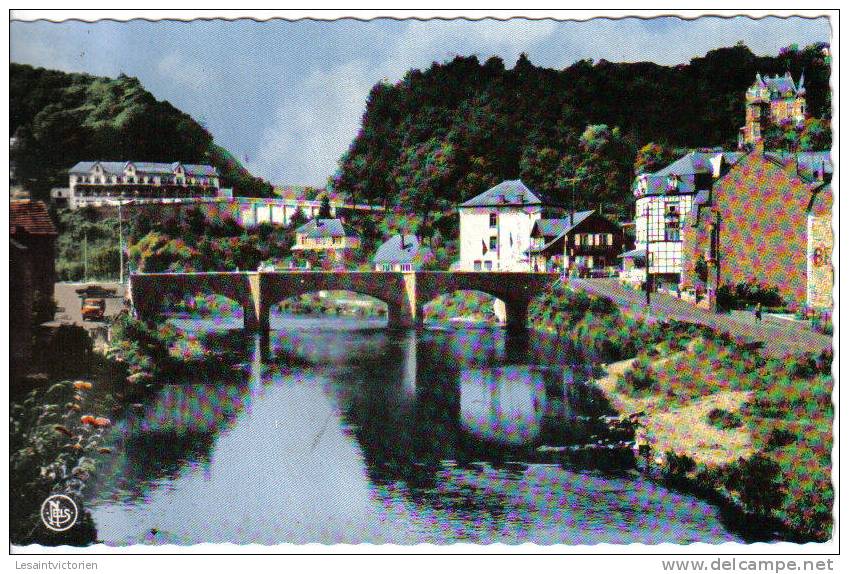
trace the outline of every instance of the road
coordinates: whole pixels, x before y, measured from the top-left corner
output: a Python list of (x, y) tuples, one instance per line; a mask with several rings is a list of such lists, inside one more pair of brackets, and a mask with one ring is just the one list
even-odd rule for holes
[(763, 350), (765, 354), (778, 357), (808, 351), (817, 353), (824, 349), (832, 347), (832, 337), (820, 334), (791, 323), (781, 324), (769, 321), (755, 322), (753, 318), (749, 321), (740, 319), (726, 314), (715, 314), (669, 295), (661, 293), (653, 293), (651, 297), (651, 307), (647, 309), (644, 293), (625, 286), (618, 279), (568, 279), (569, 284), (576, 288), (598, 295), (609, 297), (624, 311), (642, 317), (648, 317), (660, 320), (673, 319), (705, 325), (721, 331), (725, 331), (747, 340), (763, 343)]
[(84, 287), (97, 285), (109, 289), (116, 289), (116, 297), (105, 298), (106, 304), (105, 313), (107, 317), (114, 317), (123, 307), (124, 287), (117, 283), (101, 282), (91, 283), (55, 283), (54, 297), (60, 310), (56, 312), (56, 320), (63, 321), (69, 321), (82, 326), (89, 330), (101, 328), (105, 324), (101, 322), (83, 321), (81, 314), (81, 299), (76, 290)]

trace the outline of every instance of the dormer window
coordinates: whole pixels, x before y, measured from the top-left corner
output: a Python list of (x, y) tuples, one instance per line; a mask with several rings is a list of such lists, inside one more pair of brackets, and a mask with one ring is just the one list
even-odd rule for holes
[(679, 177), (674, 174), (670, 174), (667, 179), (667, 191), (677, 191), (679, 184)]
[(507, 203), (507, 198), (505, 194), (501, 194), (499, 197), (500, 204), (501, 203)]

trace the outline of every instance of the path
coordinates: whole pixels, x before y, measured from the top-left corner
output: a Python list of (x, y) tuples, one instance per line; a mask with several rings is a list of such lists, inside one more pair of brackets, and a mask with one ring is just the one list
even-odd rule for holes
[(646, 307), (644, 292), (629, 288), (616, 279), (569, 279), (569, 284), (574, 287), (598, 295), (609, 297), (624, 311), (642, 317), (648, 317), (660, 320), (673, 319), (705, 325), (751, 341), (764, 342), (763, 353), (774, 356), (781, 356), (808, 351), (817, 353), (832, 346), (832, 338), (806, 329), (788, 322), (786, 325), (770, 322), (755, 323), (743, 321), (726, 314), (715, 314), (669, 295), (662, 293), (652, 293), (650, 309)]

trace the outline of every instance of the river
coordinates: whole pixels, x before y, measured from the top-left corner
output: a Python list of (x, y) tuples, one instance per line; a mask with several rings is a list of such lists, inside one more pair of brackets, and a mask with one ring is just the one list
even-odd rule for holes
[[(379, 321), (275, 316), (267, 353), (261, 353), (259, 340), (226, 329), (227, 323), (217, 322), (214, 344), (234, 346), (241, 358), (226, 373), (186, 375), (183, 380), (168, 381), (116, 423), (110, 438), (115, 454), (100, 470), (93, 494), (86, 504), (96, 523), (99, 540), (110, 545), (224, 543), (491, 543), (581, 544), (743, 541), (724, 521), (718, 508), (700, 499), (668, 489), (634, 471), (631, 457), (597, 418), (613, 412), (597, 390), (586, 382), (592, 373), (568, 350), (536, 333), (512, 334), (495, 327), (442, 327), (390, 332)], [(182, 320), (179, 326), (202, 330), (210, 323)]]

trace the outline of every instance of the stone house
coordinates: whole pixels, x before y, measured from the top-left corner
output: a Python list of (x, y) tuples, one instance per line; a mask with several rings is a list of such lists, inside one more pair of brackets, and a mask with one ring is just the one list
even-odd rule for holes
[(706, 291), (708, 305), (715, 306), (716, 290), (721, 286), (753, 281), (767, 287), (775, 287), (788, 303), (805, 305), (808, 293), (809, 213), (815, 194), (825, 185), (830, 168), (824, 168), (828, 154), (785, 154), (754, 151), (740, 159), (710, 192), (698, 198), (682, 228), (682, 263), (681, 288), (687, 290), (701, 287)]
[(833, 198), (831, 184), (828, 183), (817, 190), (813, 196), (807, 211), (807, 306), (814, 309), (827, 310), (832, 309), (833, 301), (834, 269), (832, 259), (834, 236), (832, 228), (832, 214)]
[(788, 70), (784, 76), (763, 77), (758, 73), (753, 84), (746, 92), (746, 100), (745, 125), (739, 129), (738, 144), (740, 148), (752, 147), (760, 142), (763, 138), (763, 130), (767, 121), (777, 125), (788, 121), (798, 124), (804, 122), (806, 115), (806, 104), (805, 100), (806, 90), (804, 86), (804, 74), (801, 75), (797, 85)]
[(646, 279), (646, 267), (656, 285), (678, 285), (681, 275), (681, 226), (688, 216), (695, 202), (709, 193), (715, 184), (744, 155), (739, 152), (720, 151), (692, 151), (665, 167), (653, 173), (640, 175), (634, 180), (632, 191), (635, 197), (635, 248), (622, 256), (624, 273), (623, 278), (631, 283), (642, 284)]
[(31, 357), (34, 326), (53, 319), (50, 303), (53, 298), (55, 282), (55, 245), (57, 232), (42, 201), (19, 200), (10, 202), (10, 333), (12, 369), (13, 376), (24, 371)]

